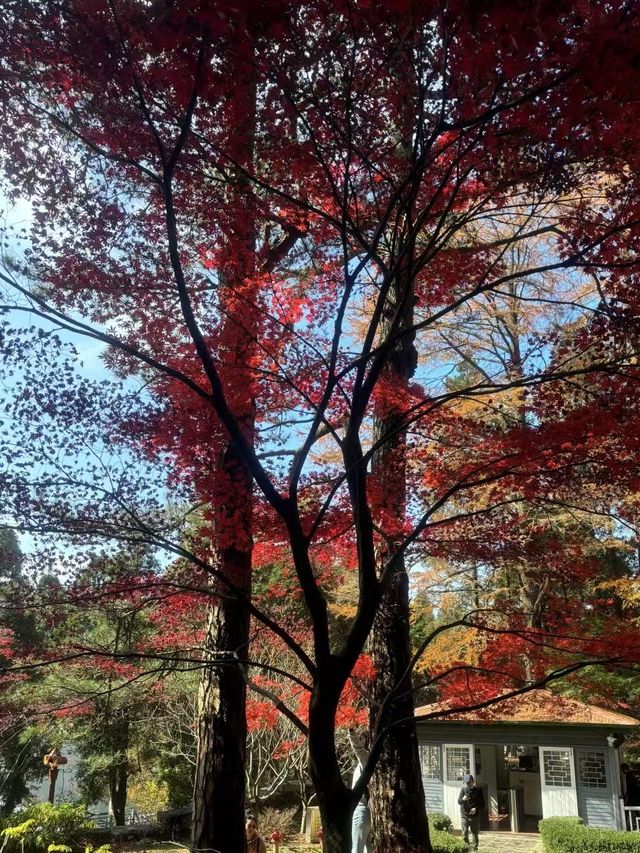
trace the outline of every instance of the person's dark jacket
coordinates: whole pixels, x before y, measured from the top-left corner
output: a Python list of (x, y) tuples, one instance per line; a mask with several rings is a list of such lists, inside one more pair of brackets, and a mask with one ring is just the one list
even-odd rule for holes
[[(465, 784), (462, 788), (459, 795), (458, 800), (461, 809), (461, 813), (466, 816), (470, 816), (472, 809), (476, 809), (474, 817), (479, 815), (485, 804), (483, 790), (475, 786), (471, 787)], [(467, 801), (463, 798), (467, 796)]]

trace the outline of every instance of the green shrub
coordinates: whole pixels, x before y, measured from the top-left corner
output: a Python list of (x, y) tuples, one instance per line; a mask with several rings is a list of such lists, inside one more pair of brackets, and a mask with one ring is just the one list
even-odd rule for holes
[(585, 827), (579, 818), (571, 817), (564, 818), (550, 818), (540, 821), (539, 827), (544, 847), (546, 853), (640, 853), (640, 834), (606, 829), (598, 829)]
[(67, 804), (54, 806), (48, 803), (40, 803), (28, 807), (5, 818), (0, 824), (2, 828), (0, 835), (7, 839), (9, 849), (19, 849), (24, 843), (24, 850), (28, 853), (42, 853), (51, 847), (55, 850), (73, 843), (83, 836), (85, 831), (95, 825), (86, 816), (85, 806)]
[(433, 812), (428, 815), (429, 827), (431, 831), (449, 832), (449, 833), (453, 831), (453, 824), (451, 818), (444, 814), (439, 812)]
[(462, 839), (453, 835), (448, 832), (432, 829), (430, 832), (433, 853), (464, 853), (467, 848)]

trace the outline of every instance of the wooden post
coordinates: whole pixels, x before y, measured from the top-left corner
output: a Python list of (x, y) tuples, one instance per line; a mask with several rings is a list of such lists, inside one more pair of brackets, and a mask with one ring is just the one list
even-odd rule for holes
[(49, 787), (48, 802), (54, 805), (55, 797), (55, 790), (56, 782), (59, 772), (57, 767), (50, 766), (49, 771)]
[(55, 799), (55, 787), (59, 772), (59, 765), (67, 764), (67, 758), (61, 755), (58, 749), (55, 748), (45, 755), (43, 761), (49, 772), (49, 785), (48, 802), (54, 805)]

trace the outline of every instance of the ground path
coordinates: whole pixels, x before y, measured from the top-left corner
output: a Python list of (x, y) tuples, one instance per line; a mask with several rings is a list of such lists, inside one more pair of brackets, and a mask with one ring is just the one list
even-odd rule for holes
[(480, 832), (480, 842), (479, 853), (542, 853), (543, 850), (539, 834), (527, 833), (522, 833), (514, 834), (506, 832)]

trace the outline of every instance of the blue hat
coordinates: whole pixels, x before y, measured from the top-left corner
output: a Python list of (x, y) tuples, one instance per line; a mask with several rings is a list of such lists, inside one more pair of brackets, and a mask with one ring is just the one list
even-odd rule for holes
[(474, 779), (473, 775), (471, 774), (465, 774), (463, 778), (464, 783), (467, 784), (468, 784), (468, 782)]

